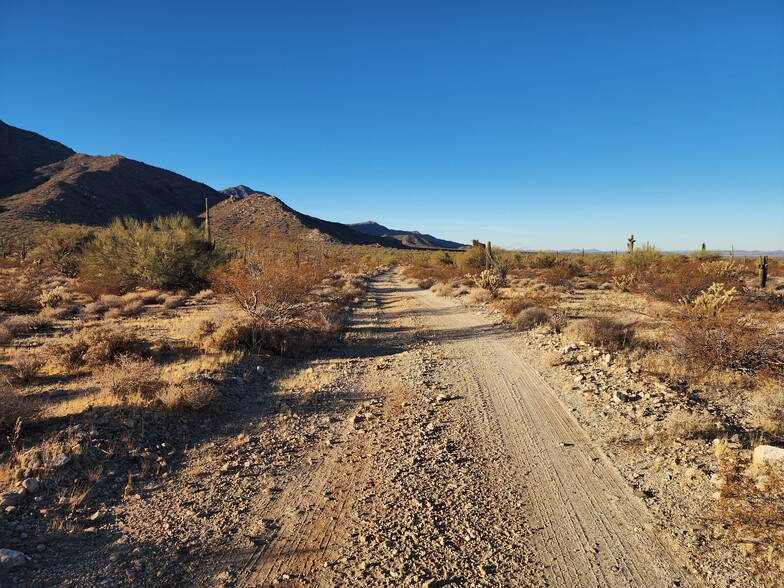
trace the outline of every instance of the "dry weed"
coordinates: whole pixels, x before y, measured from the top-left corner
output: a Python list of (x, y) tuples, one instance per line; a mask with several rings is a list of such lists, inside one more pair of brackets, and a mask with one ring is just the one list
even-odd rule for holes
[(26, 351), (22, 351), (15, 359), (12, 365), (17, 378), (22, 382), (27, 383), (37, 377), (41, 369), (45, 364), (43, 357), (37, 353)]
[(138, 359), (127, 356), (119, 356), (114, 364), (104, 368), (97, 379), (101, 389), (120, 399), (125, 400), (136, 395), (146, 398), (152, 398), (161, 387), (161, 369), (150, 359)]
[(547, 323), (550, 318), (550, 314), (545, 308), (538, 306), (534, 306), (520, 311), (514, 318), (512, 322), (513, 327), (519, 330), (530, 330), (537, 326)]
[(18, 423), (27, 422), (33, 418), (37, 411), (36, 405), (28, 398), (20, 396), (7, 379), (0, 377), (0, 442), (5, 441), (6, 438), (13, 433), (14, 429), (18, 427)]
[(610, 317), (603, 316), (589, 318), (574, 324), (575, 334), (579, 340), (584, 341), (592, 345), (614, 351), (632, 347), (636, 341), (634, 324), (623, 323)]
[(178, 308), (182, 306), (186, 303), (188, 299), (188, 295), (178, 294), (173, 294), (165, 297), (163, 304), (164, 308), (169, 309), (173, 309)]
[(94, 368), (102, 366), (112, 362), (123, 356), (142, 357), (149, 355), (150, 346), (149, 342), (141, 338), (136, 334), (126, 330), (105, 327), (99, 328), (86, 327), (51, 344), (48, 349), (49, 354), (53, 361), (68, 369), (83, 367)]
[(216, 399), (217, 395), (214, 387), (206, 382), (197, 380), (187, 380), (177, 384), (171, 383), (160, 389), (156, 395), (157, 400), (166, 408), (172, 410), (181, 410), (185, 409), (196, 410), (201, 410), (207, 407)]

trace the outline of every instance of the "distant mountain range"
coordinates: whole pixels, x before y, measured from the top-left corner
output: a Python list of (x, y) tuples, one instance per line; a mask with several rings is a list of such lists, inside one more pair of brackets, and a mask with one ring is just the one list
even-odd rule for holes
[(274, 232), (287, 237), (351, 244), (373, 244), (395, 248), (416, 247), (432, 247), (429, 243), (370, 234), (341, 223), (326, 221), (295, 211), (273, 196), (242, 185), (219, 191), (176, 173), (117, 155), (95, 156), (78, 153), (64, 145), (33, 132), (20, 129), (0, 121), (0, 230), (4, 235), (25, 236), (45, 226), (57, 223), (105, 226), (115, 217), (126, 216), (146, 220), (178, 213), (197, 219), (204, 214), (206, 200), (209, 204), (214, 234), (236, 239), (248, 231)]
[(428, 234), (423, 234), (417, 231), (410, 231), (391, 229), (373, 221), (366, 221), (366, 222), (351, 224), (349, 226), (358, 231), (372, 236), (388, 238), (394, 239), (409, 247), (420, 248), (453, 249), (459, 249), (467, 245), (451, 241), (440, 239)]

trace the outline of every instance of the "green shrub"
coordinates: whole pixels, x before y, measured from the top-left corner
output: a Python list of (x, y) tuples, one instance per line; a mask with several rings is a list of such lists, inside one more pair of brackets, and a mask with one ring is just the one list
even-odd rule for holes
[(66, 276), (75, 277), (79, 269), (84, 248), (93, 238), (93, 230), (77, 225), (58, 225), (60, 226), (49, 227), (37, 235), (35, 239), (37, 246), (31, 253), (32, 258), (47, 263)]
[(206, 285), (206, 277), (209, 270), (220, 261), (219, 255), (192, 221), (183, 215), (176, 215), (171, 217), (160, 217), (149, 223), (128, 218), (115, 220), (109, 227), (97, 233), (92, 241), (85, 247), (79, 274), (79, 284), (84, 291), (96, 297), (103, 293), (123, 293), (137, 287), (163, 289), (194, 288)]

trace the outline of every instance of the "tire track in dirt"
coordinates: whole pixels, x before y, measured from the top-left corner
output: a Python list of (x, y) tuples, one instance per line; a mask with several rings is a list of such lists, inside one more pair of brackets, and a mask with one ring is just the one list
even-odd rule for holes
[(490, 320), (432, 293), (404, 285), (394, 279), (399, 291), (415, 299), (422, 307), (422, 317), (451, 356), (458, 358), (461, 367), (458, 371), (467, 395), (473, 400), (477, 419), (493, 430), (488, 435), (501, 434), (512, 462), (529, 495), (529, 522), (537, 527), (536, 547), (549, 583), (554, 586), (669, 586), (690, 584), (671, 548), (658, 537), (651, 515), (600, 449), (592, 442), (571, 413), (539, 375), (514, 351), (506, 331), (492, 327)]

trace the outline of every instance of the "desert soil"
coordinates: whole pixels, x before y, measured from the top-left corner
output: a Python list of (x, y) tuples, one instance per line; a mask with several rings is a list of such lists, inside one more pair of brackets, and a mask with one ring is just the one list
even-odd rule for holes
[(503, 326), (493, 310), (472, 308), (403, 283), (395, 271), (376, 277), (366, 300), (355, 310), (345, 344), (298, 367), (270, 369), (259, 361), (233, 380), (228, 409), (201, 424), (198, 431), (172, 431), (156, 460), (169, 455), (170, 468), (163, 476), (127, 487), (126, 499), (101, 511), (90, 538), (48, 550), (40, 562), (8, 576), (9, 585), (116, 586), (564, 586), (678, 586), (725, 585), (736, 580), (725, 574), (705, 582), (704, 570), (677, 539), (663, 510), (648, 509), (647, 495), (635, 490), (629, 466), (606, 452), (600, 436), (583, 421), (591, 412), (565, 399), (558, 377), (540, 375), (542, 351)]

